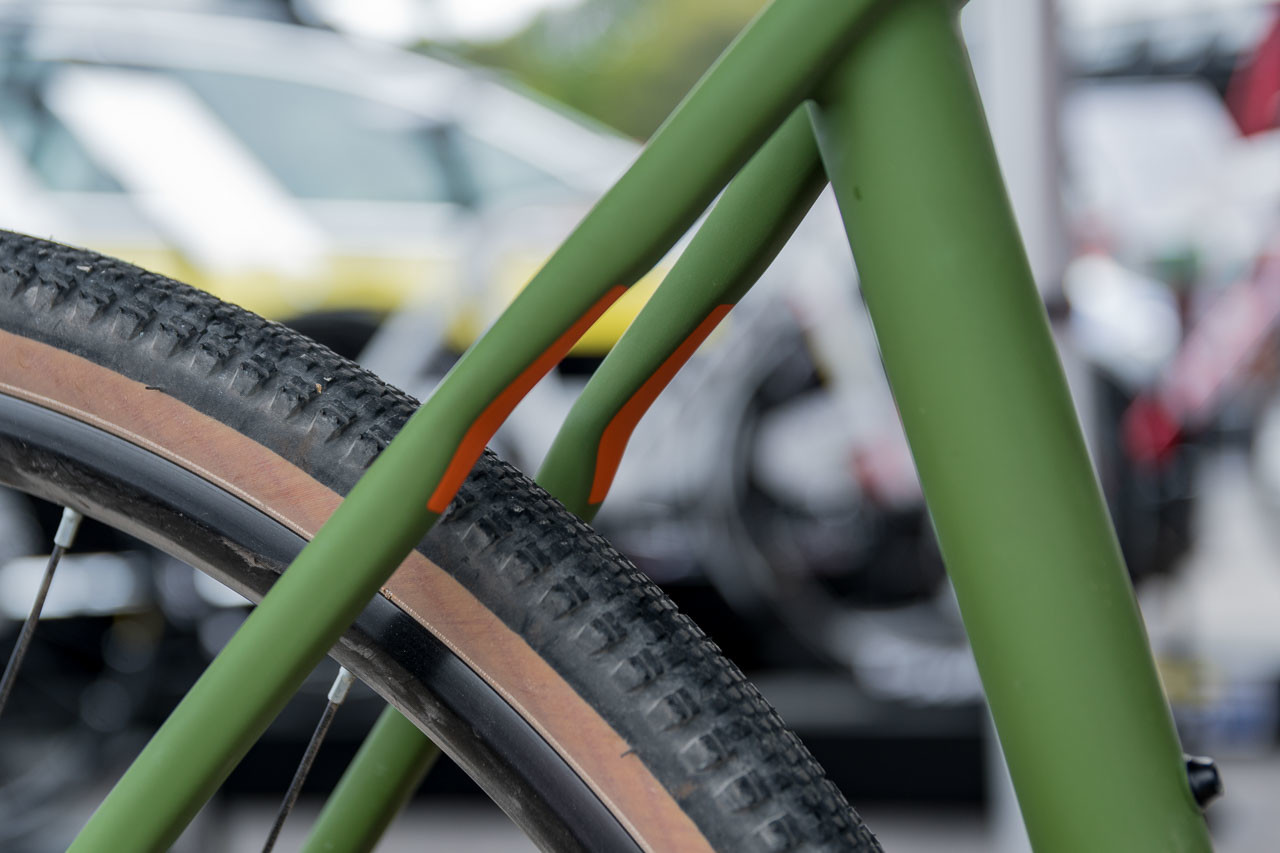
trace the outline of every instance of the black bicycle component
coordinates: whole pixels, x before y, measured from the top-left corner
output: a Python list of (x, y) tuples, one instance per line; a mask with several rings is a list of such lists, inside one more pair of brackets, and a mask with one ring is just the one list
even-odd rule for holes
[(1190, 789), (1198, 805), (1203, 808), (1223, 794), (1224, 788), (1220, 772), (1212, 758), (1207, 757), (1184, 755)]

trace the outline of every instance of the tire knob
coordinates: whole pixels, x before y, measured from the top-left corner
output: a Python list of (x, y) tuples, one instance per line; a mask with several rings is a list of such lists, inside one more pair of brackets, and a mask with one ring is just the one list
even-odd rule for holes
[(1196, 802), (1202, 809), (1222, 794), (1224, 790), (1221, 775), (1215, 763), (1211, 758), (1198, 756), (1184, 755), (1186, 768), (1190, 789)]

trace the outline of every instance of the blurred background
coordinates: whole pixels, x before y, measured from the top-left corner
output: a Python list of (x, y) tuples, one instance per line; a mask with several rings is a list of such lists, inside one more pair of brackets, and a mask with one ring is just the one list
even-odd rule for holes
[[(66, 2), (0, 2), (0, 225), (117, 255), (299, 328), (421, 398), (520, 288), (761, 3), (757, 0), (209, 0)], [(962, 20), (1004, 170), (1187, 750), (1219, 759), (1229, 794), (1208, 816), (1221, 851), (1274, 850), (1280, 777), (1280, 230), (1280, 6), (1249, 0), (973, 0)], [(886, 383), (832, 199), (825, 195), (757, 287), (640, 423), (597, 526), (674, 597), (751, 676), (892, 850), (1022, 850), (1026, 845)], [(29, 696), (0, 735), (0, 848), (16, 851), (62, 850), (97, 779), (131, 753), (244, 618), (244, 604), (180, 564), (108, 530), (91, 528), (59, 571), (25, 676)], [(257, 849), (319, 712), (334, 668), (320, 669), (181, 843), (187, 851)], [(502, 455), (534, 471), (575, 395), (670, 265), (666, 261), (626, 295), (519, 408), (493, 444)], [(438, 767), (383, 849), (408, 849), (420, 829), (473, 850), (526, 850), (456, 769)], [(0, 491), (0, 649), (11, 644), (37, 585), (55, 512)], [(380, 708), (368, 691), (344, 706), (283, 843), (297, 837)]]

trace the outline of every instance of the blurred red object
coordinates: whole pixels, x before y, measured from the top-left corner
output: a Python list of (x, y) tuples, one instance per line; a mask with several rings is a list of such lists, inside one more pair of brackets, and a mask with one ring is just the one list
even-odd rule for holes
[(1152, 396), (1138, 396), (1124, 413), (1121, 424), (1125, 450), (1128, 456), (1135, 461), (1146, 465), (1159, 466), (1169, 458), (1178, 445), (1181, 433), (1180, 426), (1168, 409)]
[(1226, 94), (1227, 104), (1243, 135), (1249, 135), (1280, 127), (1280, 5), (1277, 5), (1271, 28), (1249, 60), (1240, 64), (1231, 77)]

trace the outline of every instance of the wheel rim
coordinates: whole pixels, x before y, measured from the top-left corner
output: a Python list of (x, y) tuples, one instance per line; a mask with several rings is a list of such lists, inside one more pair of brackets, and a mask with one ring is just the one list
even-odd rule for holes
[[(0, 482), (41, 498), (73, 506), (194, 565), (250, 599), (259, 599), (305, 542), (296, 532), (186, 469), (115, 436), (70, 417), (0, 393)], [(331, 654), (431, 735), (537, 843), (550, 849), (633, 850), (641, 849), (605, 805), (565, 761), (497, 692), (435, 637), (383, 596), (376, 596)], [(243, 541), (214, 543), (196, 527), (237, 532)], [(428, 702), (404, 686), (410, 679), (426, 686), (436, 701)], [(410, 630), (423, 639), (414, 645), (394, 641)], [(243, 559), (248, 552), (258, 556), (253, 562)], [(499, 777), (508, 780), (505, 788), (497, 787)]]

